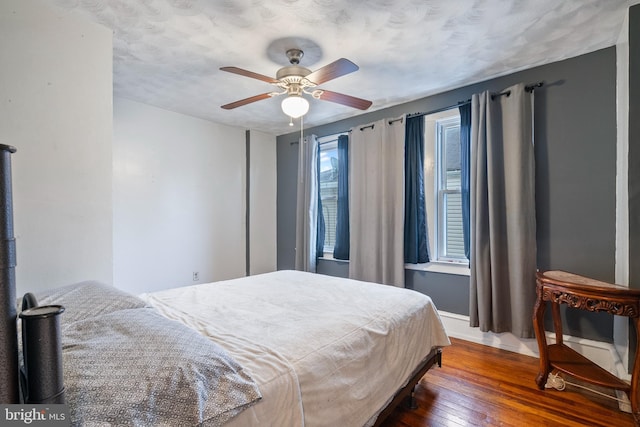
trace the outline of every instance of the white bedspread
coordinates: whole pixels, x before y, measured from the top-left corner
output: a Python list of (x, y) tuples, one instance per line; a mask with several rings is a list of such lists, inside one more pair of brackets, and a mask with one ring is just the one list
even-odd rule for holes
[(230, 426), (363, 426), (384, 407), (393, 393), (406, 384), (413, 370), (433, 348), (450, 344), (437, 312), (430, 298), (420, 293), (400, 288), (296, 271), (279, 271), (238, 279), (173, 289), (143, 295), (144, 299), (168, 318), (178, 320), (209, 337), (227, 350), (249, 372), (259, 386), (263, 399), (231, 421)]

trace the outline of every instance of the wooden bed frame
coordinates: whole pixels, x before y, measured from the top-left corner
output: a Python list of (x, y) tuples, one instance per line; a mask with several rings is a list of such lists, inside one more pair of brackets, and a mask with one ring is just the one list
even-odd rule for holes
[(434, 348), (427, 356), (421, 364), (417, 367), (407, 385), (401, 389), (396, 393), (391, 401), (379, 415), (373, 427), (379, 427), (398, 406), (405, 401), (410, 409), (417, 409), (417, 404), (415, 398), (415, 388), (421, 379), (426, 373), (430, 369), (437, 364), (440, 368), (442, 365), (442, 348)]

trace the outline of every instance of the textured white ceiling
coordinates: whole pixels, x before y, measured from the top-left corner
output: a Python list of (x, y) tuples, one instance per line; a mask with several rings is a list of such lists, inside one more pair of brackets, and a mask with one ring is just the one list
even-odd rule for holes
[[(221, 105), (272, 90), (272, 86), (261, 81), (219, 71), (220, 66), (236, 66), (271, 77), (287, 62), (284, 50), (296, 40), (307, 53), (300, 64), (314, 70), (344, 56), (359, 65), (361, 70), (323, 84), (322, 88), (374, 101), (371, 110), (384, 108), (514, 71), (571, 57), (614, 45), (620, 33), (625, 13), (630, 2), (626, 0), (182, 0), (48, 0), (64, 13), (81, 14), (112, 29), (114, 33), (114, 95), (213, 121), (262, 131), (276, 135), (291, 132), (287, 118), (280, 110), (281, 97), (264, 100), (232, 110), (222, 110)], [(305, 127), (327, 123), (362, 113), (358, 110), (325, 101), (311, 100), (311, 110), (305, 117)]]

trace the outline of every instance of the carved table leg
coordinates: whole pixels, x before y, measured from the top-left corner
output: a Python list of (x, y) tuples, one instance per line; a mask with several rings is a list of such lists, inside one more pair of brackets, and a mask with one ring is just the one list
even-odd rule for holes
[(552, 316), (556, 340), (556, 344), (561, 345), (563, 344), (563, 332), (562, 321), (560, 311), (560, 305), (556, 302), (550, 301)]
[(640, 318), (634, 316), (633, 321), (636, 331), (636, 347), (633, 371), (632, 370), (631, 386), (629, 396), (636, 426), (640, 426), (640, 405), (638, 393), (639, 393), (640, 371)]
[(540, 363), (539, 372), (536, 378), (536, 384), (540, 390), (544, 390), (547, 379), (550, 369), (546, 338), (544, 327), (544, 315), (546, 304), (542, 298), (542, 291), (543, 287), (539, 282), (536, 289), (537, 297), (536, 302), (534, 307), (533, 322), (534, 329), (537, 340), (540, 356)]

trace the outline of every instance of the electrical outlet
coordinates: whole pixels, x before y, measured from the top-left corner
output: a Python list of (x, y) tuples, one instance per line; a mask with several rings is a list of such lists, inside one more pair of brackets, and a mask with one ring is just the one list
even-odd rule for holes
[(195, 271), (197, 272), (193, 272), (193, 281), (198, 281), (199, 279), (199, 272)]

